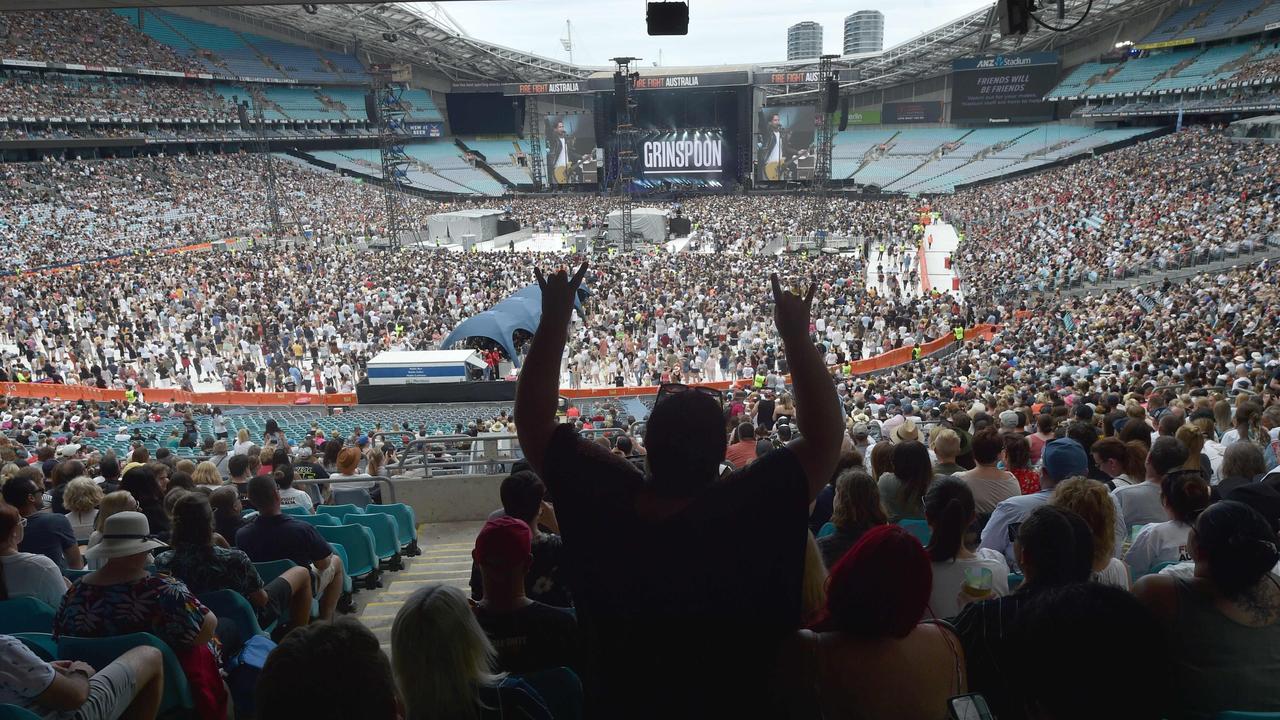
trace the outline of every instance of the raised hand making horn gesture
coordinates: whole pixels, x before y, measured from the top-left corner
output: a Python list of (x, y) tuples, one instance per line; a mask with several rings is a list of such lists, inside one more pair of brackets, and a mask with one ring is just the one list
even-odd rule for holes
[(571, 279), (568, 275), (567, 269), (563, 266), (549, 276), (544, 276), (540, 268), (535, 268), (535, 276), (542, 294), (542, 323), (554, 321), (562, 325), (567, 324), (572, 313), (578, 292), (588, 267), (588, 262), (584, 260)]

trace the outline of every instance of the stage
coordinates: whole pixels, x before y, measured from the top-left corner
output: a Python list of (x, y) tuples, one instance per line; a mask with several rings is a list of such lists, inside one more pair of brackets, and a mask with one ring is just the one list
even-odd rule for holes
[(379, 404), (393, 405), (406, 404), (459, 403), (513, 401), (515, 396), (516, 381), (480, 381), (475, 382), (380, 385), (359, 384), (356, 389), (358, 405)]

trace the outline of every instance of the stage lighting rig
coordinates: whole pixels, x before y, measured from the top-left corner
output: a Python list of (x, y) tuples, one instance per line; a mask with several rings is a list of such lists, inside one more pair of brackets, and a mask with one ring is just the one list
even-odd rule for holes
[(1037, 0), (997, 0), (997, 9), (1001, 36), (1024, 35), (1029, 31), (1032, 22), (1047, 30), (1054, 32), (1067, 32), (1076, 28), (1087, 18), (1092, 8), (1093, 0), (1088, 0), (1080, 17), (1066, 26), (1048, 24), (1034, 13), (1051, 5), (1056, 5), (1056, 17), (1059, 22), (1066, 20), (1066, 0), (1044, 0), (1037, 6)]

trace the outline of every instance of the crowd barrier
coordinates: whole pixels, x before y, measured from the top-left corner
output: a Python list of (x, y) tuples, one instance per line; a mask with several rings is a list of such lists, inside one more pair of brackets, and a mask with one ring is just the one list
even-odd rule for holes
[[(150, 388), (142, 391), (143, 401), (150, 402), (185, 403), (236, 406), (280, 406), (303, 405), (332, 406), (355, 406), (357, 396), (353, 393), (318, 394), (278, 392), (274, 393), (244, 392), (191, 392), (173, 388)], [(10, 382), (0, 384), (0, 391), (5, 397), (69, 401), (126, 402), (126, 391), (117, 389), (101, 389), (90, 386), (47, 383), (23, 383)]]
[[(281, 406), (312, 405), (326, 407), (344, 407), (357, 405), (356, 393), (317, 394), (278, 392), (191, 392), (173, 388), (150, 388), (142, 392), (144, 402), (188, 403), (227, 406)], [(8, 383), (0, 383), (0, 392), (4, 397), (69, 401), (126, 402), (126, 390), (102, 389), (89, 386), (46, 383)], [(907, 364), (912, 361), (912, 347), (904, 346), (873, 357), (850, 362), (850, 375), (863, 375)], [(561, 395), (575, 399), (622, 397), (652, 394), (657, 387), (562, 388)], [(997, 325), (981, 324), (965, 330), (965, 341), (977, 338), (991, 340)], [(955, 340), (947, 336), (924, 343), (921, 347), (921, 357), (940, 351)], [(739, 380), (700, 383), (705, 386), (726, 390), (733, 386), (749, 384), (750, 380)]]
[[(911, 363), (913, 347), (905, 346), (876, 356), (849, 363), (851, 375), (863, 375)], [(562, 389), (559, 394), (572, 399), (622, 397), (655, 393), (657, 388), (651, 386), (646, 388), (621, 387)], [(965, 330), (965, 341), (976, 339), (991, 340), (998, 326), (990, 324), (981, 324)], [(955, 341), (953, 337), (947, 336), (921, 344), (921, 357), (940, 351)], [(698, 385), (724, 390), (734, 386), (742, 386), (751, 384), (749, 379), (700, 383)]]

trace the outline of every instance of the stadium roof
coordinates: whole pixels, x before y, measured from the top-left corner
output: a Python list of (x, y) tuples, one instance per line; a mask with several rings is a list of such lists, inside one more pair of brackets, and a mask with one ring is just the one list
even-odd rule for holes
[[(1066, 32), (1052, 32), (1033, 24), (1031, 32), (1024, 36), (1001, 37), (995, 4), (968, 14), (892, 47), (872, 57), (843, 58), (832, 63), (837, 68), (853, 67), (860, 71), (860, 80), (841, 84), (843, 89), (861, 90), (883, 87), (944, 74), (950, 71), (952, 61), (961, 57), (1051, 50), (1073, 40), (1104, 30), (1115, 31), (1117, 40), (1123, 40), (1124, 21), (1164, 5), (1172, 5), (1175, 0), (1064, 0), (1065, 20), (1057, 21), (1055, 12), (1048, 10), (1038, 13), (1047, 24), (1068, 26), (1078, 20), (1087, 7), (1088, 14), (1080, 25)], [(817, 69), (816, 60), (802, 63), (792, 62), (775, 66), (794, 70)], [(784, 88), (778, 87), (773, 90), (780, 94)], [(807, 93), (789, 93), (796, 97)], [(1055, 10), (1054, 3), (1045, 3)]]
[[(218, 8), (216, 12), (233, 18), (240, 17), (281, 27), (282, 31), (303, 32), (349, 48), (358, 43), (361, 48), (379, 56), (417, 63), (437, 71), (454, 81), (524, 81), (582, 79), (601, 68), (580, 66), (491, 43), (471, 36), (437, 3), (379, 3), (363, 5), (341, 4), (320, 4), (314, 16), (303, 10), (301, 5), (246, 5)], [(396, 41), (385, 40), (384, 33), (397, 35)], [(500, 4), (494, 8), (500, 13)]]
[[(310, 34), (349, 49), (356, 45), (379, 56), (410, 61), (434, 69), (455, 82), (513, 82), (581, 79), (612, 68), (581, 66), (494, 44), (468, 34), (438, 2), (351, 4), (331, 4), (331, 0), (319, 0), (316, 15), (304, 11), (302, 5), (265, 5), (280, 0), (166, 0), (165, 6), (203, 6), (207, 12), (271, 26), (284, 34)], [(1068, 32), (1051, 32), (1034, 24), (1028, 36), (1000, 37), (994, 3), (877, 53), (842, 57), (833, 63), (838, 68), (858, 68), (859, 80), (841, 84), (846, 91), (878, 88), (949, 73), (952, 60), (962, 57), (1055, 49), (1068, 42), (1101, 31), (1113, 32), (1122, 41), (1125, 21), (1166, 5), (1173, 5), (1177, 0), (1064, 0), (1065, 20), (1057, 21), (1053, 2), (1040, 15), (1047, 23), (1071, 25), (1089, 8), (1086, 19)], [(137, 5), (138, 0), (7, 0), (13, 7), (51, 9)], [(801, 71), (817, 68), (817, 60), (757, 63), (755, 69)], [(767, 89), (772, 95), (786, 92), (784, 85)], [(812, 90), (788, 93), (787, 97), (798, 97)], [(384, 33), (395, 33), (397, 41), (385, 39)]]

